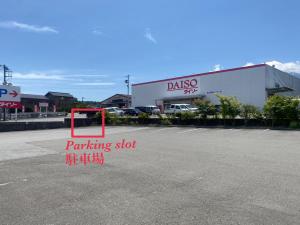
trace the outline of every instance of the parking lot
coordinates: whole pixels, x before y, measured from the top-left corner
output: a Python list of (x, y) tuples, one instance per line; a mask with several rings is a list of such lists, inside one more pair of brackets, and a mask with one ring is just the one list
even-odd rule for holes
[[(170, 127), (107, 127), (105, 141), (116, 142), (123, 139), (136, 141), (138, 147), (133, 151), (113, 151), (105, 153), (105, 165), (85, 165), (69, 166), (65, 164), (66, 144), (70, 137), (70, 129), (63, 129), (0, 133), (0, 224), (153, 224), (206, 224), (279, 225), (299, 224), (300, 218), (300, 131), (280, 131), (264, 129), (221, 129)], [(97, 132), (99, 127), (80, 128), (81, 133)]]

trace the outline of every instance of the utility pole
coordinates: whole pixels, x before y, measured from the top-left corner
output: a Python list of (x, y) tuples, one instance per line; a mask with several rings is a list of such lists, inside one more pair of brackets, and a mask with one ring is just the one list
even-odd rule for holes
[(11, 72), (13, 72), (5, 65), (0, 65), (0, 67), (3, 67), (3, 85), (8, 85), (7, 78), (12, 78)]
[(127, 80), (126, 78), (125, 82), (127, 85), (127, 107), (129, 107), (129, 101), (130, 87), (130, 75), (129, 74), (126, 76)]
[[(2, 66), (3, 70), (3, 85), (9, 85), (8, 81), (7, 83), (7, 78), (11, 78), (13, 76), (11, 75), (12, 71), (5, 65), (0, 65), (1, 68)], [(3, 108), (3, 119), (5, 122), (6, 118), (6, 108)]]
[(4, 66), (3, 64), (3, 85), (7, 85), (6, 72), (8, 69), (5, 64)]

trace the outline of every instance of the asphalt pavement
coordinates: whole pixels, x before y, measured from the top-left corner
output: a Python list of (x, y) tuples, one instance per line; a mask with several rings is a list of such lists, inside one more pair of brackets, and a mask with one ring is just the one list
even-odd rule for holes
[[(124, 140), (129, 143), (136, 140), (136, 148), (119, 150), (113, 149), (109, 152), (104, 152), (105, 158), (104, 164), (80, 164), (69, 166), (66, 162), (66, 154), (72, 152), (65, 150), (68, 141), (72, 141), (80, 147), (87, 148), (87, 139), (70, 139), (70, 129), (62, 129), (0, 133), (0, 224), (40, 224), (101, 224), (105, 225), (124, 224), (154, 224), (257, 225), (300, 225), (300, 131), (287, 131), (244, 129), (220, 129), (164, 127), (106, 127), (106, 139), (89, 139), (94, 142), (120, 143)], [(82, 134), (94, 134), (100, 131), (100, 127), (89, 127), (76, 130)], [(76, 150), (79, 154), (85, 150)], [(91, 153), (97, 151), (88, 149)]]

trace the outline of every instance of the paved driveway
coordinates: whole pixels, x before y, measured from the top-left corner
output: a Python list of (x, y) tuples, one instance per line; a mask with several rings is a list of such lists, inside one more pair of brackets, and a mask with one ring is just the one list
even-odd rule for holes
[[(122, 127), (108, 127), (106, 141), (117, 142), (123, 139), (137, 141), (137, 148), (133, 151), (113, 151), (105, 154), (105, 165), (79, 165), (72, 167), (65, 165), (66, 144), (69, 139), (69, 129), (0, 133), (0, 224), (152, 224), (206, 224), (277, 225), (300, 224), (300, 132), (286, 131), (227, 129)], [(98, 127), (79, 129), (83, 133), (92, 133), (98, 131)], [(77, 140), (82, 143), (86, 140)]]

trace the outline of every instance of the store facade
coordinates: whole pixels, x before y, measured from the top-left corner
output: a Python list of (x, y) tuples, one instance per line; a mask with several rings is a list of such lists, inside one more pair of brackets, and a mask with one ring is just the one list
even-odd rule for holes
[(217, 94), (228, 96), (235, 96), (241, 102), (245, 104), (251, 104), (256, 106), (262, 108), (268, 96), (275, 94), (280, 94), (294, 96), (300, 96), (300, 79), (290, 74), (281, 71), (265, 64), (249, 66), (205, 73), (171, 78), (167, 79), (135, 84), (132, 85), (132, 104), (134, 107), (139, 106), (154, 105), (158, 106), (163, 110), (167, 105), (175, 103), (185, 103), (192, 104), (195, 99), (201, 98), (206, 99), (216, 105), (220, 104), (216, 95)]

